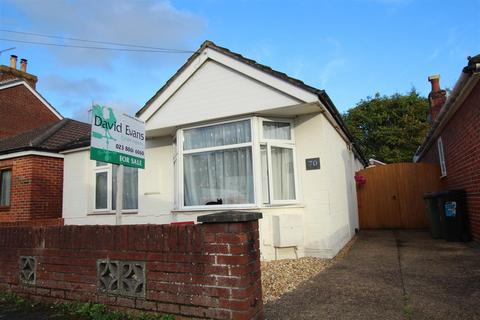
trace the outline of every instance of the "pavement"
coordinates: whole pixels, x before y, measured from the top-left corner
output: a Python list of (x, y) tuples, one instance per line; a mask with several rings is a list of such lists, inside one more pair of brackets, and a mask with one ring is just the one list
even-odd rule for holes
[(265, 305), (265, 319), (450, 319), (480, 319), (480, 249), (471, 243), (455, 243), (431, 239), (426, 231), (404, 231), (376, 230), (360, 232), (356, 241), (346, 256), (338, 260), (329, 268), (291, 292), (286, 294), (279, 299)]

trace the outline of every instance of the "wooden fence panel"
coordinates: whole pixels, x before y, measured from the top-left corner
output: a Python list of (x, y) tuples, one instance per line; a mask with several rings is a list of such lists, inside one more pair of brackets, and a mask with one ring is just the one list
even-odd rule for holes
[(399, 229), (422, 228), (427, 227), (427, 221), (425, 215), (425, 206), (423, 198), (423, 194), (427, 192), (435, 192), (441, 190), (440, 170), (439, 166), (435, 164), (413, 163), (399, 163), (382, 166), (378, 166), (359, 171), (357, 174), (366, 177), (366, 184), (357, 186), (357, 194), (359, 210), (359, 220), (361, 229)]

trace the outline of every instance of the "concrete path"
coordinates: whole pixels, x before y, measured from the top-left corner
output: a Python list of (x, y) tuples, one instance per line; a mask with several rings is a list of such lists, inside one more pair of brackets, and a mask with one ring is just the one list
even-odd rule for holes
[(431, 239), (427, 233), (422, 231), (362, 231), (348, 254), (331, 267), (292, 292), (285, 295), (280, 299), (266, 305), (266, 319), (450, 319), (480, 319), (480, 250), (475, 248), (471, 244), (453, 243)]

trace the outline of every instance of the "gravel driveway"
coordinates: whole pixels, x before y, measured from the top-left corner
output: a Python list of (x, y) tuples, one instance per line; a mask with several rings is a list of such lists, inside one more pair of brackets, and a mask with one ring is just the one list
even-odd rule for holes
[(427, 233), (422, 231), (362, 231), (353, 247), (344, 258), (339, 260), (330, 267), (296, 289), (276, 300), (265, 305), (266, 319), (480, 319), (480, 250), (471, 244), (453, 243), (431, 239)]

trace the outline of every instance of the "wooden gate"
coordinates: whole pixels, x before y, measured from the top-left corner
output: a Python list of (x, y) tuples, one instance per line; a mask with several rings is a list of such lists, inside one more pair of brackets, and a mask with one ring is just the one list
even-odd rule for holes
[(423, 198), (423, 194), (427, 192), (435, 192), (441, 190), (440, 170), (439, 166), (435, 164), (413, 163), (399, 163), (395, 164), (382, 165), (362, 170), (356, 173), (365, 178), (365, 184), (357, 184), (357, 194), (360, 229), (394, 229), (425, 228), (428, 226), (425, 214), (425, 204)]

